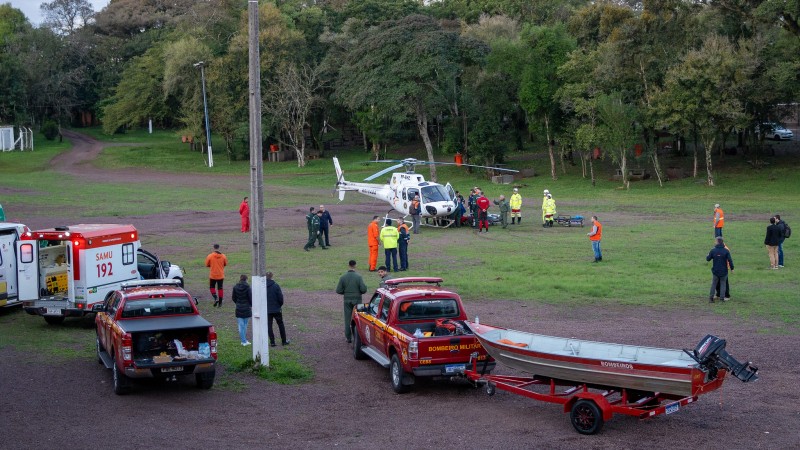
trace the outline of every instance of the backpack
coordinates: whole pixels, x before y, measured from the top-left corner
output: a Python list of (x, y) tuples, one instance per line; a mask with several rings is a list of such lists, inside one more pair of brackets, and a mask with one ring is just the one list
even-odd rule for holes
[(786, 238), (790, 238), (791, 234), (791, 229), (789, 225), (785, 221), (783, 222), (784, 226), (784, 233), (783, 237)]

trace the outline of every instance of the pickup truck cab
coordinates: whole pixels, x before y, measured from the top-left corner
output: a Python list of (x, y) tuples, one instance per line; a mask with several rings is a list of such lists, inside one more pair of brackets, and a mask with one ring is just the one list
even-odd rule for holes
[(130, 390), (132, 378), (171, 378), (178, 375), (195, 375), (197, 386), (204, 389), (210, 389), (214, 383), (217, 354), (217, 335), (213, 326), (199, 314), (192, 297), (179, 286), (178, 280), (143, 280), (124, 284), (121, 288), (108, 293), (103, 302), (94, 306), (96, 329), (96, 349), (98, 362), (113, 371), (113, 389), (116, 394), (125, 394)]
[[(456, 293), (440, 288), (442, 278), (426, 277), (406, 277), (386, 281), (386, 287), (377, 289), (368, 304), (354, 308), (351, 323), (353, 334), (353, 354), (355, 359), (364, 359), (368, 356), (390, 371), (392, 389), (398, 393), (407, 392), (414, 383), (417, 376), (451, 378), (463, 371), (473, 355), (477, 353), (478, 367), (488, 374), (494, 367), (496, 362), (489, 357), (475, 337), (463, 323), (467, 316), (460, 298)], [(442, 327), (445, 322), (449, 327)]]

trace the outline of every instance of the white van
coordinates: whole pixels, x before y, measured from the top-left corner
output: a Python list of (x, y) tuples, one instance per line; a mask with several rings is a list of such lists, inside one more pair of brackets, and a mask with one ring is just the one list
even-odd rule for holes
[(12, 223), (0, 222), (0, 307), (11, 307), (19, 304), (18, 294), (17, 275), (16, 243), (27, 230), (26, 226), (22, 224)]

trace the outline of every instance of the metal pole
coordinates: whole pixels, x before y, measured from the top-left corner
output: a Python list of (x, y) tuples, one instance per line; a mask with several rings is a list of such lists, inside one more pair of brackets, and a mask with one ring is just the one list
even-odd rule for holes
[(195, 66), (199, 66), (201, 71), (201, 79), (203, 99), (204, 108), (205, 124), (206, 132), (207, 136), (208, 156), (208, 167), (213, 167), (213, 160), (212, 145), (207, 102), (206, 91), (206, 87), (204, 75), (204, 62), (201, 61), (195, 64)]
[(264, 221), (263, 169), (262, 146), (260, 71), (258, 0), (248, 0), (249, 57), (249, 106), (251, 182), (251, 213), (252, 263), (253, 337), (253, 360), (265, 366), (269, 366), (269, 343), (267, 329), (268, 324), (266, 282), (266, 253)]

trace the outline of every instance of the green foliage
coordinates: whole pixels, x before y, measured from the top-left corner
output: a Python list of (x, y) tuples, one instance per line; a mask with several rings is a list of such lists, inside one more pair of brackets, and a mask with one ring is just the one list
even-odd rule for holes
[(41, 132), (47, 140), (54, 140), (59, 134), (59, 126), (55, 121), (49, 120), (43, 123), (41, 127)]

